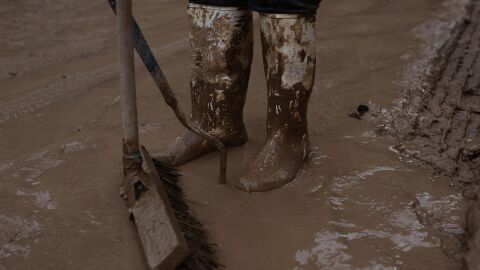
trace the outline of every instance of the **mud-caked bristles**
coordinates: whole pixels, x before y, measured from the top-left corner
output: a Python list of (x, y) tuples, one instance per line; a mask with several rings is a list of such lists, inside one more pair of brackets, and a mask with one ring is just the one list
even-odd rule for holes
[(170, 167), (155, 159), (153, 159), (157, 171), (164, 185), (170, 202), (174, 210), (181, 229), (186, 239), (190, 250), (190, 254), (187, 258), (176, 270), (202, 270), (219, 269), (220, 266), (216, 254), (217, 245), (216, 244), (209, 242), (207, 233), (202, 222), (195, 217), (188, 205), (188, 201), (184, 194), (179, 182), (180, 175), (176, 169)]

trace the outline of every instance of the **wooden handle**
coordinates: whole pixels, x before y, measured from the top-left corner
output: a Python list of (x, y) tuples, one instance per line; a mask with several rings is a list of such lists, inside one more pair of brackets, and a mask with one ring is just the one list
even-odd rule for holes
[[(129, 22), (133, 24), (130, 28), (132, 32), (133, 38), (132, 42), (136, 50), (164, 98), (168, 106), (172, 109), (176, 116), (183, 126), (204, 139), (218, 150), (220, 154), (220, 165), (219, 184), (225, 184), (227, 175), (227, 152), (225, 147), (221, 141), (205, 131), (195, 126), (188, 121), (180, 107), (172, 89), (168, 83), (163, 72), (155, 58), (140, 28), (133, 18), (131, 11), (131, 2), (129, 1), (130, 10), (128, 14), (132, 17)], [(131, 128), (124, 122), (124, 138), (125, 142), (136, 142), (134, 143), (128, 143), (129, 146), (125, 148), (136, 156), (138, 151), (138, 131), (135, 136), (126, 136), (131, 134), (126, 134), (126, 130)], [(112, 9), (117, 15), (117, 22), (120, 21), (118, 12), (125, 9), (117, 7), (120, 3), (125, 1), (117, 0), (106, 0)], [(125, 27), (122, 28), (118, 22), (119, 31), (119, 43), (121, 43), (120, 37), (120, 33), (126, 29)], [(122, 59), (121, 45), (119, 45), (120, 59)], [(136, 138), (133, 140), (127, 140), (127, 138)], [(132, 73), (134, 76), (133, 64), (132, 65)], [(120, 66), (122, 67), (122, 60), (120, 60)], [(136, 107), (135, 109), (135, 121), (136, 119)], [(122, 70), (120, 72), (122, 81)], [(135, 87), (133, 83), (133, 88), (135, 93)], [(137, 129), (135, 122), (135, 132)], [(122, 107), (125, 107), (122, 102)], [(135, 100), (135, 95), (133, 97)]]
[(133, 41), (132, 28), (133, 30), (132, 4), (131, 0), (117, 0), (117, 29), (118, 41), (119, 63), (120, 91), (121, 106), (123, 133), (123, 137), (125, 146), (125, 154), (130, 155), (139, 155), (139, 145), (138, 130), (137, 111), (136, 96), (135, 79), (134, 54), (132, 45)]

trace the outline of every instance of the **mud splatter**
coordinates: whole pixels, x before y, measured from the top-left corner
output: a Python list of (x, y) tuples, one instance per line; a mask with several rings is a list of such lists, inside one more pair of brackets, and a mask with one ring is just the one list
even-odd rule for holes
[(65, 144), (60, 148), (60, 153), (63, 153), (68, 154), (85, 150), (88, 148), (85, 144), (82, 143), (77, 141), (73, 141)]
[(49, 210), (53, 210), (57, 208), (57, 203), (52, 194), (48, 191), (27, 192), (20, 190), (18, 190), (16, 195), (21, 196), (29, 197), (33, 198), (33, 202), (37, 207)]
[[(29, 256), (30, 250), (30, 245), (23, 240), (34, 238), (40, 234), (42, 227), (35, 219), (31, 218), (29, 219), (18, 216), (12, 216), (0, 215), (0, 261), (6, 258), (17, 256), (22, 257), (25, 259)], [(0, 269), (4, 268), (0, 263)]]
[(14, 163), (15, 162), (11, 161), (10, 162), (2, 164), (0, 164), (0, 172), (3, 172), (8, 170), (13, 167)]
[(21, 167), (18, 171), (13, 174), (12, 173), (12, 177), (18, 178), (22, 178), (33, 185), (39, 184), (39, 178), (47, 171), (51, 169), (56, 168), (62, 165), (63, 161), (56, 158), (52, 155), (50, 155), (48, 150), (40, 152), (34, 154), (24, 161), (28, 164), (33, 164), (29, 166), (25, 166)]
[(158, 122), (153, 122), (149, 123), (144, 123), (140, 125), (139, 129), (139, 133), (146, 133), (158, 130), (164, 127), (164, 125)]
[[(189, 34), (192, 60), (190, 82), (190, 91), (192, 107), (191, 121), (223, 142), (226, 147), (232, 147), (245, 144), (248, 139), (243, 117), (243, 113), (253, 54), (252, 12), (248, 10), (234, 7), (215, 7), (204, 5), (190, 4), (187, 11), (190, 29)], [(216, 150), (210, 145), (191, 132), (186, 130), (179, 139), (169, 146), (162, 158), (164, 162), (174, 165), (180, 165), (190, 160)]]
[(90, 224), (95, 225), (101, 225), (101, 222), (97, 221), (97, 220), (94, 215), (93, 215), (91, 211), (87, 210), (84, 211), (84, 212), (88, 217), (90, 220)]

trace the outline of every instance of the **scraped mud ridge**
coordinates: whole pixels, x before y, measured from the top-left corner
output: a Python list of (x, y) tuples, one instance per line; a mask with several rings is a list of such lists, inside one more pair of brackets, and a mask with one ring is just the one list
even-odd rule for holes
[(449, 40), (442, 46), (432, 64), (432, 68), (425, 76), (424, 83), (419, 87), (406, 91), (404, 98), (398, 103), (398, 107), (390, 111), (382, 110), (381, 114), (387, 123), (378, 130), (396, 138), (398, 142), (392, 149), (400, 154), (416, 158), (434, 167), (434, 174), (445, 174), (451, 176), (453, 184), (463, 189), (465, 198), (469, 201), (469, 210), (467, 214), (467, 226), (466, 231), (469, 251), (465, 257), (465, 262), (469, 269), (480, 269), (480, 118), (480, 1), (474, 0), (469, 6), (467, 16), (454, 30)]

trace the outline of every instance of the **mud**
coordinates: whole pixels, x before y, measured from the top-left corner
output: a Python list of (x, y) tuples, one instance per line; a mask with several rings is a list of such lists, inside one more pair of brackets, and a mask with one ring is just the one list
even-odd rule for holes
[(395, 151), (406, 156), (413, 157), (430, 165), (435, 169), (434, 173), (447, 175), (451, 177), (452, 184), (462, 188), (469, 205), (467, 216), (466, 230), (470, 249), (465, 258), (469, 269), (479, 269), (480, 245), (480, 195), (478, 190), (480, 175), (480, 27), (480, 1), (472, 1), (469, 5), (465, 16), (452, 31), (451, 37), (441, 46), (431, 64), (431, 69), (424, 75), (423, 82), (419, 87), (406, 91), (404, 98), (398, 101), (398, 107), (391, 111), (383, 113), (388, 121), (387, 125), (378, 130), (384, 132), (398, 139), (398, 144), (393, 147)]
[(312, 91), (315, 74), (316, 61), (315, 42), (315, 14), (305, 15), (283, 15), (261, 14), (259, 22), (260, 26), (262, 51), (267, 90), (267, 122), (266, 126), (267, 132), (266, 139), (261, 149), (245, 174), (241, 176), (236, 187), (246, 192), (261, 192), (276, 188), (292, 181), (299, 170), (308, 158), (311, 151), (311, 146), (308, 132), (307, 113), (308, 103)]
[[(398, 137), (403, 143), (395, 148), (401, 153), (411, 153), (417, 158), (435, 166), (439, 173), (446, 173), (457, 176), (455, 180), (460, 185), (468, 185), (474, 183), (480, 176), (480, 170), (478, 157), (480, 149), (480, 135), (478, 131), (480, 124), (480, 101), (478, 88), (480, 83), (480, 61), (478, 49), (480, 45), (480, 30), (477, 26), (480, 16), (480, 6), (476, 0), (471, 5), (471, 14), (455, 28), (452, 38), (441, 49), (437, 57), (432, 64), (433, 68), (424, 80), (420, 88), (407, 91), (405, 98), (398, 101), (399, 106), (398, 110), (389, 115), (389, 124), (386, 128), (388, 133)], [(409, 144), (415, 145), (415, 152), (408, 149)]]
[[(202, 129), (220, 139), (227, 148), (242, 145), (249, 141), (243, 118), (243, 109), (245, 103), (253, 55), (253, 38), (252, 15), (250, 10), (239, 8), (214, 8), (202, 5), (190, 4), (188, 8), (189, 32), (191, 52), (191, 73), (190, 77), (191, 111), (191, 121)], [(211, 145), (187, 129), (163, 154), (162, 160), (168, 164), (178, 165), (215, 150)]]
[[(447, 39), (449, 31), (461, 15), (457, 8), (462, 2), (445, 2), (441, 0), (369, 1), (339, 0), (323, 2), (317, 17), (317, 71), (308, 111), (312, 156), (295, 181), (277, 190), (261, 194), (248, 195), (234, 189), (233, 184), (255, 157), (266, 136), (266, 86), (262, 62), (258, 16), (254, 14), (254, 58), (245, 109), (245, 124), (249, 134), (249, 144), (229, 150), (229, 186), (217, 186), (218, 155), (212, 153), (181, 167), (183, 186), (197, 216), (205, 222), (212, 241), (219, 244), (219, 262), (229, 269), (459, 269), (462, 265), (461, 257), (467, 204), (459, 190), (449, 185), (448, 176), (431, 177), (429, 167), (418, 166), (416, 159), (400, 156), (389, 150), (392, 140), (375, 134), (370, 122), (351, 118), (345, 115), (368, 101), (386, 107), (401, 95), (404, 70), (423, 57), (424, 47)], [(125, 203), (118, 195), (121, 178), (119, 164), (121, 160), (121, 128), (118, 93), (117, 60), (114, 18), (108, 5), (102, 1), (46, 0), (0, 1), (0, 113), (2, 121), (0, 125), (0, 269), (36, 269), (40, 266), (50, 269), (146, 269), (135, 229), (129, 220)], [(135, 13), (184, 109), (190, 104), (189, 82), (190, 52), (188, 40), (188, 19), (184, 1), (171, 0), (142, 0), (135, 4)], [(147, 71), (137, 63), (137, 83), (142, 143), (149, 149), (162, 150), (182, 132), (182, 127), (164, 104)], [(418, 31), (430, 35), (427, 39), (418, 37)]]

